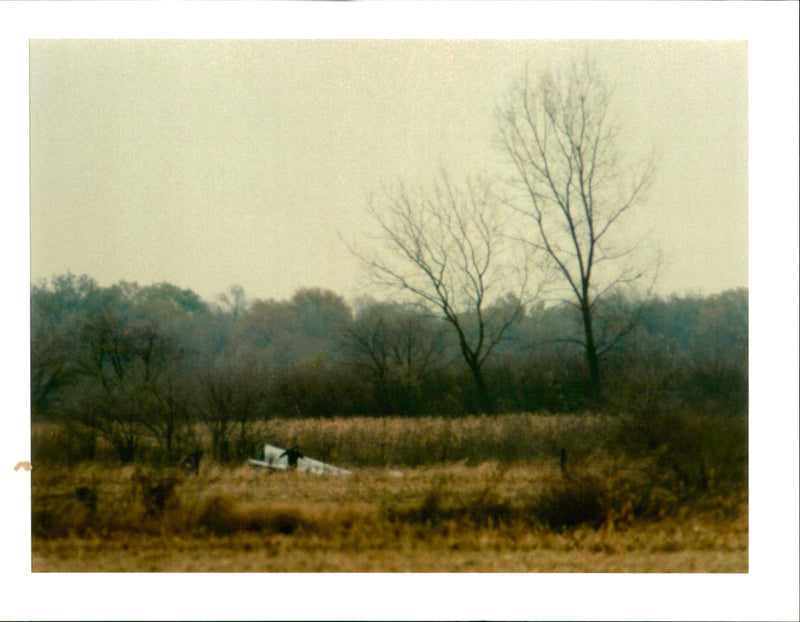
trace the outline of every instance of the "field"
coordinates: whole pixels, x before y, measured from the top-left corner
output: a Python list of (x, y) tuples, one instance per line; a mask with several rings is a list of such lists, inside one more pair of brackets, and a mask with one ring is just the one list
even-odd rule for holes
[[(351, 469), (351, 476), (328, 477), (298, 472), (276, 472), (204, 461), (197, 475), (187, 475), (174, 468), (143, 463), (123, 466), (94, 461), (72, 465), (33, 463), (32, 569), (36, 572), (748, 572), (748, 519), (746, 487), (717, 478), (700, 495), (674, 474), (658, 451), (633, 457), (610, 451), (600, 439), (616, 438), (615, 423), (595, 417), (560, 418), (516, 415), (496, 418), (293, 421), (269, 421), (269, 439), (284, 446), (295, 441), (310, 454)], [(34, 433), (34, 457), (46, 447), (51, 429)], [(561, 469), (558, 447), (569, 447), (566, 468)]]

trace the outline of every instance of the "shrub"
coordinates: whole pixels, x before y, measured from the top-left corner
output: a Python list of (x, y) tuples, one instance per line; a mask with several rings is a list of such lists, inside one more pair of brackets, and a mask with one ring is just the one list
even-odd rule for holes
[(581, 525), (587, 525), (596, 528), (605, 523), (607, 512), (605, 491), (603, 484), (596, 478), (586, 476), (575, 479), (567, 479), (550, 485), (536, 497), (530, 510), (535, 517), (550, 528), (569, 528)]
[(300, 507), (289, 505), (267, 506), (268, 505), (242, 506), (223, 495), (214, 495), (205, 501), (197, 518), (197, 525), (216, 535), (227, 535), (241, 531), (251, 531), (291, 535), (295, 533), (300, 529), (313, 527), (313, 522), (306, 518)]
[(64, 537), (72, 533), (81, 535), (97, 524), (97, 491), (93, 488), (82, 486), (75, 489), (73, 494), (67, 493), (50, 495), (44, 499), (40, 498), (34, 499), (31, 525), (33, 534), (38, 537)]
[(179, 501), (174, 489), (180, 481), (179, 476), (169, 471), (152, 473), (137, 471), (132, 478), (133, 495), (141, 504), (147, 517), (152, 518), (157, 518), (162, 516), (166, 509), (174, 510), (179, 507)]
[(244, 528), (245, 522), (233, 501), (223, 495), (214, 495), (205, 502), (198, 517), (198, 525), (217, 535), (227, 535)]
[(300, 507), (289, 505), (269, 506), (261, 505), (240, 510), (240, 514), (244, 520), (244, 529), (254, 531), (292, 535), (302, 528), (308, 528), (312, 526), (311, 521), (307, 520)]
[(31, 430), (31, 450), (34, 464), (64, 464), (70, 466), (79, 462), (95, 460), (99, 457), (97, 436), (95, 432), (71, 422), (63, 424), (38, 422), (33, 424)]
[(746, 416), (726, 416), (698, 414), (667, 406), (657, 406), (623, 417), (620, 421), (615, 445), (632, 457), (652, 456), (661, 469), (674, 475), (681, 493), (685, 496), (713, 492), (720, 487), (740, 487), (746, 483), (747, 477), (748, 433)]

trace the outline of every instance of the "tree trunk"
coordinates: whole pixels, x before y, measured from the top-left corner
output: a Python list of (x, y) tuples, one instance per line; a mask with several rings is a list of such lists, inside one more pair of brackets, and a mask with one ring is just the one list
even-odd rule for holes
[(165, 431), (165, 437), (167, 460), (169, 464), (172, 464), (175, 458), (173, 454), (173, 447), (174, 427), (173, 423), (171, 419), (167, 421)]
[(393, 415), (393, 406), (390, 394), (388, 381), (385, 372), (379, 371), (377, 375), (373, 389), (373, 401), (377, 412), (384, 416)]
[(492, 398), (487, 386), (480, 366), (475, 364), (471, 364), (470, 367), (476, 386), (477, 398), (479, 411), (488, 414), (494, 414), (494, 406)]
[(582, 319), (584, 328), (585, 338), (585, 354), (589, 372), (590, 387), (590, 400), (593, 406), (599, 405), (601, 394), (601, 382), (599, 360), (597, 349), (593, 333), (592, 316), (586, 297), (581, 302)]
[(478, 404), (478, 411), (490, 414), (494, 414), (494, 405), (483, 375), (481, 366), (478, 355), (480, 349), (479, 345), (477, 353), (470, 348), (463, 330), (455, 317), (448, 320), (456, 329), (462, 354), (473, 376), (475, 382)]
[(124, 464), (129, 464), (133, 462), (135, 458), (137, 447), (136, 439), (129, 437), (127, 438), (120, 439), (116, 447), (117, 453), (121, 463)]

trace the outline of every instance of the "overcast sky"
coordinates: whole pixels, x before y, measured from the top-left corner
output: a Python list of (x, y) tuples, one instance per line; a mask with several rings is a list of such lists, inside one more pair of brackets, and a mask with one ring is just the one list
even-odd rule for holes
[(31, 206), (31, 281), (67, 272), (86, 273), (105, 285), (124, 279), (145, 284), (164, 281), (192, 289), (208, 300), (235, 283), (243, 286), (249, 297), (284, 299), (301, 287), (327, 287), (351, 299), (366, 292), (364, 275), (340, 238), (359, 239), (368, 195), (386, 183), (430, 180), (442, 166), (459, 174), (491, 170), (502, 164), (493, 112), (528, 63), (534, 72), (561, 64), (587, 49), (615, 90), (615, 102), (624, 127), (623, 146), (637, 153), (655, 148), (659, 159), (658, 174), (647, 205), (629, 219), (633, 230), (646, 233), (665, 258), (658, 287), (659, 293), (709, 293), (747, 285), (747, 44), (743, 41), (602, 42), (363, 40), (32, 40), (30, 50)]

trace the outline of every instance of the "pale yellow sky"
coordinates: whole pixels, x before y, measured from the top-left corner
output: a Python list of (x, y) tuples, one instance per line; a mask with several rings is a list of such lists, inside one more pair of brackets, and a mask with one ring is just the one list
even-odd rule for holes
[(87, 273), (104, 285), (123, 279), (146, 284), (165, 280), (210, 298), (238, 283), (254, 298), (288, 298), (298, 287), (325, 286), (349, 298), (363, 293), (364, 278), (337, 233), (353, 238), (362, 228), (367, 195), (398, 179), (425, 182), (442, 166), (455, 171), (476, 172), (498, 167), (503, 155), (496, 149), (494, 111), (528, 60), (534, 69), (554, 66), (586, 47), (614, 85), (626, 143), (635, 152), (654, 146), (659, 156), (658, 176), (647, 206), (629, 220), (632, 231), (646, 231), (665, 256), (658, 292), (712, 292), (747, 285), (747, 44), (741, 41), (598, 42), (462, 41), (32, 40), (30, 50), (31, 204), (31, 280), (66, 272)]

